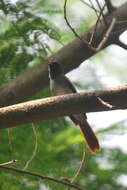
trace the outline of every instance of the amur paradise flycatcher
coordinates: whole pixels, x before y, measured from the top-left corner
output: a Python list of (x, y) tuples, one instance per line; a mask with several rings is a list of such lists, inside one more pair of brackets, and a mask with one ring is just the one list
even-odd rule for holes
[[(56, 62), (51, 62), (53, 63), (48, 64), (49, 71), (50, 85), (51, 90), (54, 96), (59, 95), (61, 95), (73, 93), (77, 93), (77, 92), (75, 88), (71, 82), (64, 74), (60, 64)], [(85, 113), (80, 113), (82, 114), (76, 114), (69, 116), (73, 123), (79, 126), (82, 133), (85, 138), (86, 141), (91, 151), (94, 153), (100, 149), (98, 140), (95, 134), (87, 121), (87, 118)]]

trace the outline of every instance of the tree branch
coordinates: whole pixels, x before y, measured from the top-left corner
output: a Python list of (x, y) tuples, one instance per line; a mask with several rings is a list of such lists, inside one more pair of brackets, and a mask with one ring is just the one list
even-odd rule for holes
[(46, 176), (36, 173), (24, 170), (16, 168), (9, 167), (0, 165), (0, 168), (5, 170), (9, 170), (13, 172), (21, 173), (22, 174), (26, 174), (30, 176), (38, 177), (39, 178), (44, 179), (55, 182), (61, 184), (65, 185), (69, 187), (71, 187), (78, 190), (84, 190), (86, 189), (82, 188), (81, 187), (69, 182), (59, 179), (47, 176)]
[[(60, 96), (56, 96), (27, 102), (10, 106), (2, 108), (0, 108), (0, 129), (4, 128), (16, 126), (23, 124), (28, 123), (44, 120), (48, 120), (54, 118), (62, 116), (75, 114), (89, 112), (106, 111), (118, 109), (126, 109), (127, 107), (127, 85), (124, 86), (115, 88), (110, 88), (103, 90), (84, 92), (79, 93)], [(111, 106), (106, 106), (108, 105), (113, 105)]]
[(101, 48), (102, 50), (102, 46), (103, 47), (110, 36), (111, 33), (114, 27), (116, 22), (116, 18), (113, 18), (111, 23), (103, 38), (102, 40), (96, 49), (97, 53)]
[(115, 44), (126, 50), (127, 50), (127, 45), (118, 39), (119, 40), (115, 42)]
[(75, 36), (76, 37), (80, 40), (86, 45), (89, 46), (87, 47), (91, 49), (91, 51), (95, 51), (93, 47), (92, 49), (92, 45), (91, 47), (90, 44), (87, 42), (89, 41), (87, 41), (82, 38), (81, 39), (81, 35), (80, 37), (77, 32), (75, 30), (71, 25), (68, 20), (67, 15), (67, 9), (66, 11), (67, 7), (67, 0), (65, 0), (64, 5), (64, 18), (66, 22), (66, 23)]
[(115, 8), (111, 2), (110, 0), (105, 0), (106, 5), (109, 13), (113, 12), (115, 9)]
[[(49, 82), (48, 78), (47, 63), (51, 61), (52, 60), (56, 60), (62, 64), (64, 69), (65, 73), (79, 66), (82, 62), (95, 54), (95, 52), (91, 51), (86, 44), (85, 44), (80, 40), (78, 38), (66, 45), (52, 56), (50, 57), (41, 64), (36, 66), (32, 69), (28, 71), (16, 78), (11, 81), (7, 84), (0, 88), (0, 107), (1, 107), (13, 104), (24, 101), (27, 98), (32, 96), (44, 88), (48, 86)], [(127, 26), (126, 17), (127, 19), (127, 2), (115, 10), (112, 14), (105, 16), (106, 21), (107, 22), (109, 27), (110, 23), (110, 22), (113, 17), (116, 18), (117, 22), (111, 34), (105, 44), (103, 48), (113, 43), (118, 39), (120, 34), (126, 30)], [(108, 27), (104, 25), (103, 22), (100, 22), (96, 30), (96, 35), (94, 38), (93, 43), (94, 47), (98, 47), (98, 45), (102, 40), (105, 33)], [(84, 34), (80, 37), (86, 41), (89, 41), (95, 27), (94, 25), (89, 31), (84, 33)]]
[(6, 166), (11, 164), (15, 164), (13, 163), (17, 162), (17, 160), (12, 160), (4, 163), (0, 163), (0, 166)]

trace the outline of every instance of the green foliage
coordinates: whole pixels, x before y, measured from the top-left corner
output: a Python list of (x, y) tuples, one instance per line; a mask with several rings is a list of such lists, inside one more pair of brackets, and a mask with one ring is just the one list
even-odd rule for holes
[[(0, 32), (0, 43), (1, 41), (0, 50), (0, 67), (1, 71), (0, 80), (2, 83), (7, 82), (18, 75), (23, 71), (28, 68), (43, 61), (44, 58), (51, 53), (50, 47), (48, 41), (53, 40), (60, 41), (60, 36), (59, 31), (50, 21), (50, 20), (44, 17), (44, 14), (37, 14), (34, 10), (36, 4), (31, 1), (19, 1), (15, 4), (8, 3), (8, 1), (0, 1), (0, 26), (2, 29)], [(30, 6), (33, 5), (33, 8)]]
[[(58, 119), (56, 120), (46, 121), (35, 124), (36, 132), (38, 139), (38, 148), (36, 154), (34, 158), (31, 162), (27, 169), (36, 172), (41, 173), (44, 175), (50, 175), (56, 177), (64, 177), (71, 180), (79, 167), (81, 161), (83, 148), (82, 145), (82, 139), (79, 132), (77, 128), (68, 125), (68, 122), (63, 119)], [(117, 183), (117, 180), (122, 173), (126, 173), (126, 155), (121, 150), (117, 149), (102, 149), (101, 152), (96, 155), (93, 155), (85, 149), (86, 153), (85, 164), (81, 171), (79, 176), (76, 180), (76, 183), (83, 186), (88, 189), (90, 185), (92, 190), (101, 189), (107, 190), (107, 186), (112, 190), (121, 188), (122, 190), (127, 189)], [(1, 155), (0, 159), (2, 163), (3, 162), (13, 159), (17, 159), (18, 160), (14, 167), (23, 168), (31, 156), (35, 145), (35, 137), (32, 130), (31, 125), (18, 128), (13, 128), (10, 132), (12, 137), (10, 145), (7, 130), (3, 130), (0, 135), (1, 143), (0, 149)], [(41, 181), (36, 178), (30, 177), (22, 174), (18, 174), (13, 172), (9, 172), (1, 170), (2, 182), (0, 186), (2, 190), (3, 189), (9, 186), (13, 189), (19, 188), (24, 189), (31, 189), (39, 188), (39, 183), (44, 183), (51, 187), (51, 189), (59, 189), (60, 186), (62, 190), (66, 187), (47, 181)]]

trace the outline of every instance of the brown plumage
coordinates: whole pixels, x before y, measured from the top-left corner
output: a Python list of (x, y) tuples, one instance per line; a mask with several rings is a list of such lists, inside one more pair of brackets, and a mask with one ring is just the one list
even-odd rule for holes
[[(62, 69), (58, 63), (56, 62), (52, 62), (54, 63), (49, 64), (49, 71), (50, 83), (50, 87), (53, 93), (53, 95), (60, 95), (72, 93), (77, 93), (75, 88), (68, 78), (64, 75)], [(88, 145), (91, 151), (95, 153), (97, 151), (100, 149), (98, 140), (95, 134), (90, 126), (87, 121), (86, 115), (84, 114), (76, 114), (72, 116), (69, 116), (74, 123), (79, 126), (82, 133), (85, 138)]]

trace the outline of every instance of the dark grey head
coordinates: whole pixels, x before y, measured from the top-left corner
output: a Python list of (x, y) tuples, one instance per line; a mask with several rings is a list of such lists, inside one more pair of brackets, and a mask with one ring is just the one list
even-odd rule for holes
[(63, 71), (60, 64), (56, 62), (53, 62), (48, 65), (49, 73), (50, 76), (52, 80), (53, 79), (57, 77), (63, 73)]

